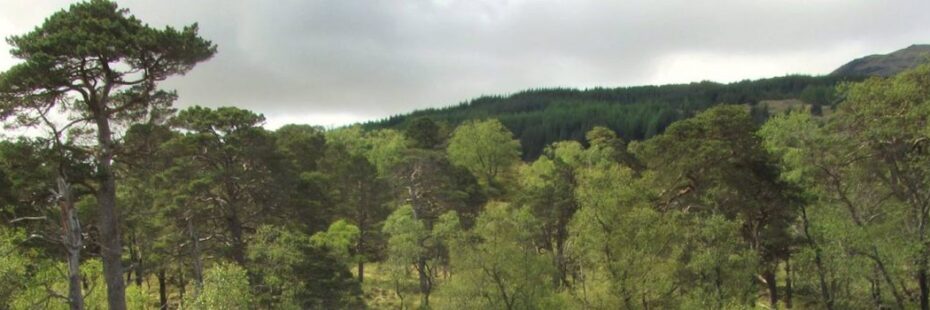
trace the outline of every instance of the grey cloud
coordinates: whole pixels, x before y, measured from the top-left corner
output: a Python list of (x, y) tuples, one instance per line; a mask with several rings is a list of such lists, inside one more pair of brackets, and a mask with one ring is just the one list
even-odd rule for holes
[[(868, 0), (721, 0), (713, 1), (495, 0), (393, 1), (369, 0), (263, 1), (253, 0), (160, 1), (128, 0), (119, 2), (143, 20), (155, 25), (182, 25), (199, 21), (203, 35), (217, 43), (221, 53), (186, 76), (165, 83), (179, 90), (182, 105), (238, 105), (289, 121), (327, 122), (327, 114), (340, 120), (377, 118), (421, 108), (451, 105), (483, 94), (505, 94), (528, 88), (565, 86), (572, 87), (614, 86), (669, 82), (697, 76), (709, 80), (733, 79), (726, 70), (739, 69), (754, 78), (790, 73), (822, 74), (859, 55), (891, 51), (915, 43), (930, 43), (930, 2), (923, 0), (872, 1)], [(663, 61), (680, 55), (699, 55), (710, 63), (685, 68), (718, 68), (704, 72), (677, 72)], [(733, 69), (728, 57), (759, 60)], [(17, 18), (8, 5), (0, 4), (2, 18)], [(43, 1), (40, 9), (63, 6), (60, 2)]]

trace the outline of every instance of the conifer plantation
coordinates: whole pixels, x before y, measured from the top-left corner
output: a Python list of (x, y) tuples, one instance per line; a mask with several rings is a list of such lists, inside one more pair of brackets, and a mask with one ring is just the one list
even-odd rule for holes
[[(29, 32), (7, 38), (19, 63), (0, 72), (0, 117), (11, 134), (0, 139), (0, 309), (830, 309), (930, 309), (930, 63), (889, 76), (790, 76), (725, 84), (709, 83), (580, 90), (538, 89), (502, 97), (483, 97), (457, 106), (419, 111), (368, 123), (332, 128), (293, 124), (267, 129), (265, 115), (229, 104), (182, 107), (173, 105), (180, 95), (159, 83), (193, 71), (223, 49), (201, 34), (197, 24), (156, 28), (109, 0), (88, 0), (54, 13)], [(790, 99), (798, 103), (773, 109), (766, 102)]]

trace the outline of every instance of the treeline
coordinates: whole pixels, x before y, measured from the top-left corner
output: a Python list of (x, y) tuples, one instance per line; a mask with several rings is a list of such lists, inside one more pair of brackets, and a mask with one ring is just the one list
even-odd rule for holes
[[(585, 134), (585, 143), (562, 141), (550, 144), (535, 161), (522, 162), (519, 141), (499, 120), (472, 120), (448, 131), (428, 118), (417, 119), (407, 130), (365, 130), (359, 126), (326, 131), (312, 126), (288, 125), (272, 132), (261, 127), (263, 116), (237, 108), (189, 108), (179, 112), (167, 111), (128, 127), (115, 143), (113, 168), (117, 187), (126, 299), (129, 308), (282, 308), (599, 309), (694, 308), (735, 309), (762, 307), (849, 309), (927, 307), (928, 225), (930, 218), (930, 130), (930, 64), (889, 79), (876, 78), (838, 88), (844, 99), (829, 116), (818, 117), (805, 110), (776, 115), (760, 126), (743, 105), (719, 105), (675, 123), (651, 139), (628, 142), (606, 127), (596, 127)], [(104, 305), (107, 296), (99, 225), (98, 170), (82, 130), (67, 135), (16, 139), (0, 143), (0, 195), (3, 199), (0, 294), (11, 309), (76, 307), (77, 295), (87, 307)]]
[(831, 91), (842, 82), (863, 80), (859, 77), (789, 75), (782, 77), (743, 81), (726, 84), (705, 81), (687, 84), (612, 88), (574, 89), (548, 89), (530, 90), (507, 96), (485, 96), (449, 108), (427, 109), (364, 124), (366, 129), (404, 129), (415, 119), (427, 117), (439, 123), (454, 126), (468, 120), (490, 118), (498, 119), (520, 140), (525, 160), (536, 159), (550, 143), (566, 140), (584, 142), (584, 134), (596, 126), (604, 126), (615, 131), (625, 140), (642, 140), (660, 133), (673, 122), (690, 117), (713, 105), (721, 103), (754, 105), (764, 100), (802, 99), (816, 111), (833, 104), (837, 99)]

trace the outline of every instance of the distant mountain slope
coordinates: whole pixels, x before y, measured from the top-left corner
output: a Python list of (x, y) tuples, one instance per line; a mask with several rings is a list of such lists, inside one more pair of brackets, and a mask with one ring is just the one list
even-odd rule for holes
[(930, 54), (930, 45), (914, 45), (886, 55), (873, 55), (854, 60), (825, 76), (794, 75), (724, 84), (705, 81), (687, 84), (585, 89), (538, 89), (525, 91), (506, 96), (484, 96), (450, 107), (420, 110), (364, 124), (368, 129), (385, 128), (403, 129), (412, 119), (427, 117), (451, 128), (467, 120), (491, 118), (499, 119), (522, 142), (524, 159), (537, 158), (546, 146), (555, 141), (572, 140), (582, 141), (586, 132), (595, 126), (607, 126), (627, 140), (645, 139), (662, 132), (672, 122), (689, 117), (711, 106), (722, 103), (751, 105), (755, 118), (764, 119), (770, 111), (777, 112), (800, 105), (812, 104), (812, 111), (819, 111), (834, 102), (833, 89), (841, 81), (858, 81), (873, 75), (888, 76), (916, 66), (925, 61)]
[(396, 128), (403, 129), (410, 120), (423, 117), (452, 126), (468, 120), (491, 118), (499, 119), (522, 142), (524, 159), (538, 158), (545, 146), (555, 141), (570, 140), (582, 141), (586, 132), (595, 126), (607, 126), (628, 140), (640, 140), (660, 133), (673, 122), (693, 115), (713, 105), (722, 103), (741, 104), (755, 104), (765, 100), (781, 100), (801, 98), (803, 93), (826, 94), (840, 81), (854, 79), (849, 77), (792, 75), (781, 77), (743, 81), (726, 84), (707, 82), (667, 85), (585, 89), (549, 89), (529, 90), (506, 96), (485, 96), (451, 107), (421, 110), (365, 124), (366, 128)]
[(914, 67), (927, 61), (930, 56), (930, 45), (912, 45), (908, 47), (888, 54), (880, 55), (872, 55), (856, 59), (840, 67), (830, 74), (834, 76), (890, 76)]

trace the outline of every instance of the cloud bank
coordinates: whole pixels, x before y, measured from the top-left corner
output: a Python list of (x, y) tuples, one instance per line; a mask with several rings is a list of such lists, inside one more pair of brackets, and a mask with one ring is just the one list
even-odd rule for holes
[[(317, 0), (313, 1), (203, 0), (125, 0), (118, 3), (152, 26), (200, 24), (202, 35), (218, 44), (220, 53), (185, 76), (166, 81), (165, 86), (180, 91), (179, 105), (240, 106), (266, 114), (269, 128), (292, 122), (332, 126), (385, 117), (421, 108), (447, 106), (485, 94), (506, 94), (529, 88), (623, 86), (714, 80), (723, 82), (796, 73), (825, 74), (849, 60), (869, 54), (890, 52), (915, 43), (930, 43), (930, 1), (922, 0), (714, 0), (710, 1), (498, 0)], [(51, 13), (68, 5), (69, 1), (41, 0), (6, 0), (0, 3), (0, 37), (29, 31)], [(0, 57), (0, 71), (15, 63), (5, 52)]]

